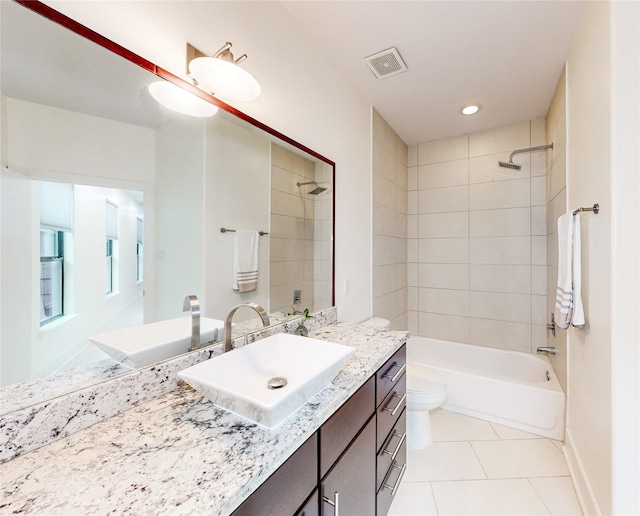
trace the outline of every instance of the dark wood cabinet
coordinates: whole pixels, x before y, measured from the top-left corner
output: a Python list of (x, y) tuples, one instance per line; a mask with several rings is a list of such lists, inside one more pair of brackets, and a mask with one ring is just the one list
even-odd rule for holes
[(321, 482), (321, 515), (330, 516), (337, 514), (341, 516), (351, 516), (374, 515), (376, 506), (375, 477), (376, 460), (375, 453), (375, 418), (372, 417), (359, 434)]
[(406, 467), (406, 346), (403, 346), (353, 395), (266, 481), (234, 512), (233, 516), (285, 515), (306, 516), (332, 516), (338, 512), (340, 516), (386, 516)]

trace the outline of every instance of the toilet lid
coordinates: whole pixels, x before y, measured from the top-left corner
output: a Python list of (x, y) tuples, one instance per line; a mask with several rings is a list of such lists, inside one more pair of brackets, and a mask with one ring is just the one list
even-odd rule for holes
[(432, 392), (441, 390), (446, 388), (446, 382), (442, 377), (429, 369), (429, 368), (413, 364), (408, 364), (407, 379), (407, 391), (413, 391)]

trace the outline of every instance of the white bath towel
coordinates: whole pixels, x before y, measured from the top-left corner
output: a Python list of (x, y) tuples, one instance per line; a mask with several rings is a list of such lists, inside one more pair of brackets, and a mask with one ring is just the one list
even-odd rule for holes
[(558, 218), (558, 277), (556, 298), (554, 314), (557, 326), (562, 329), (567, 329), (569, 325), (580, 326), (584, 325), (584, 316), (580, 294), (581, 290), (580, 227), (580, 220), (571, 210)]
[(236, 230), (234, 241), (234, 277), (233, 290), (242, 293), (257, 290), (259, 254), (259, 235), (257, 231)]

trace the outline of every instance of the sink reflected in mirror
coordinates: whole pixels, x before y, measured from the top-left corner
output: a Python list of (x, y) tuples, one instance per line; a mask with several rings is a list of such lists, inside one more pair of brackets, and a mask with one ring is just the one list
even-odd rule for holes
[[(132, 368), (147, 366), (187, 352), (191, 346), (192, 330), (191, 317), (187, 316), (123, 329), (101, 334), (90, 336), (89, 340), (114, 359), (124, 365)], [(224, 322), (220, 320), (202, 317), (200, 321), (200, 346), (222, 339), (224, 335)]]
[(321, 340), (288, 334), (277, 334), (218, 356), (179, 372), (178, 376), (201, 394), (218, 406), (265, 427), (274, 428), (278, 426), (323, 389), (329, 386), (354, 352), (354, 348)]

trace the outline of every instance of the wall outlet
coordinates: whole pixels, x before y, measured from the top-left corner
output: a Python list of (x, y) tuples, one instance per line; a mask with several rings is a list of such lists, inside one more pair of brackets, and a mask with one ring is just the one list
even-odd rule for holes
[(301, 290), (294, 290), (293, 300), (293, 304), (300, 304), (301, 300)]

